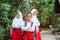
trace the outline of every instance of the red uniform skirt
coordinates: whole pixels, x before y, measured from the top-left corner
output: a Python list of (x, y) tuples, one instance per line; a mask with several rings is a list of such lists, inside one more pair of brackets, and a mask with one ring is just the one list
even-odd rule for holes
[(38, 28), (38, 33), (36, 28), (35, 26), (35, 28), (36, 40), (41, 40), (41, 35), (39, 30)]
[(25, 30), (23, 39), (26, 40), (34, 40), (34, 37), (33, 32), (26, 31)]
[(21, 29), (19, 29), (13, 28), (12, 36), (12, 40), (22, 40), (22, 33)]

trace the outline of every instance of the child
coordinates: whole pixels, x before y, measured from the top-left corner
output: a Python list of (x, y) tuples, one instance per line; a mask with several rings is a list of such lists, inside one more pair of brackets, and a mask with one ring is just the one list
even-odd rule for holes
[(24, 38), (22, 39), (27, 40), (34, 40), (34, 35), (33, 35), (35, 28), (35, 26), (33, 22), (31, 21), (32, 15), (31, 13), (27, 13), (26, 16), (25, 26), (21, 28), (24, 30)]
[(32, 13), (32, 20), (31, 21), (36, 25), (35, 29), (36, 33), (36, 40), (41, 40), (40, 31), (39, 33), (39, 28), (40, 24), (37, 18), (37, 13), (38, 13), (36, 9), (34, 9), (30, 12)]
[(23, 21), (20, 14), (22, 13), (17, 12), (15, 18), (13, 19), (12, 26), (13, 30), (12, 31), (12, 40), (22, 40), (22, 33), (21, 29)]

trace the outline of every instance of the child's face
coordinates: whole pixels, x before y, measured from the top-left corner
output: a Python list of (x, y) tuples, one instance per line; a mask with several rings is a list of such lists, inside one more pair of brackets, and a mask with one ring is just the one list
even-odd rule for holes
[(16, 14), (16, 17), (19, 18), (20, 18), (20, 16), (17, 12)]
[(36, 10), (33, 14), (34, 15), (32, 16), (37, 15), (37, 11)]
[(32, 15), (31, 14), (27, 14), (26, 18), (28, 20), (26, 21), (31, 21)]

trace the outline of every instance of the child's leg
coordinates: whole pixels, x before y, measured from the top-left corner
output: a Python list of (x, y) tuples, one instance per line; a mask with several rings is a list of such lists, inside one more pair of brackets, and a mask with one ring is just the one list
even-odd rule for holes
[(29, 32), (28, 35), (28, 40), (34, 40), (34, 37), (33, 32)]
[(17, 34), (17, 30), (14, 30), (13, 28), (12, 36), (12, 40), (18, 40)]
[(38, 28), (38, 32), (36, 32), (36, 40), (41, 40), (41, 37), (39, 29)]
[(26, 32), (24, 32), (24, 37), (23, 38), (24, 40), (28, 40), (28, 33)]
[(22, 31), (20, 30), (18, 30), (18, 39), (21, 40), (22, 40)]
[(10, 37), (12, 37), (13, 28), (10, 28)]

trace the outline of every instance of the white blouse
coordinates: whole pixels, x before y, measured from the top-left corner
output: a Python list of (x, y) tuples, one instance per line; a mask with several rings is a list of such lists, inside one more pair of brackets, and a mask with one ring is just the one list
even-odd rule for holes
[(36, 27), (40, 26), (40, 24), (36, 16), (33, 16), (31, 21), (36, 25)]
[(31, 22), (28, 22), (28, 20), (26, 26), (24, 26), (23, 25), (22, 30), (27, 31), (33, 32), (35, 29), (35, 27), (34, 22), (31, 28)]
[(23, 20), (17, 19), (19, 18), (14, 18), (12, 23), (12, 27), (15, 28), (21, 28), (23, 24)]
[(38, 32), (40, 24), (37, 18), (37, 16), (33, 16), (31, 21), (35, 24), (33, 25), (36, 25), (36, 28), (37, 32)]

